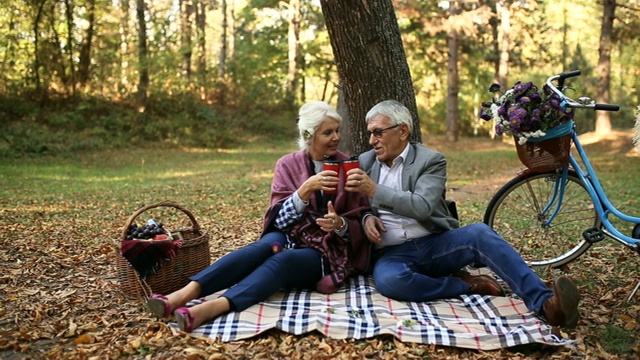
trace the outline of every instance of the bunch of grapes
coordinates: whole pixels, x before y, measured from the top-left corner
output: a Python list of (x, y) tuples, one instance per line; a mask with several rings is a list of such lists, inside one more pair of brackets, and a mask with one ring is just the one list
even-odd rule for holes
[(139, 226), (135, 222), (130, 225), (127, 231), (127, 240), (138, 239), (154, 239), (158, 235), (165, 235), (168, 233), (163, 227), (163, 222), (157, 222), (153, 219), (149, 219), (145, 225)]

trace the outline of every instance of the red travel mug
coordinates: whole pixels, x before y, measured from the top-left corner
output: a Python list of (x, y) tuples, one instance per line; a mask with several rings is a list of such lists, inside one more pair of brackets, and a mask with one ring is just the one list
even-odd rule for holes
[(355, 168), (359, 168), (359, 162), (358, 158), (350, 158), (352, 159), (344, 160), (342, 163), (342, 169), (344, 173), (345, 181), (346, 181), (348, 171)]
[[(337, 172), (335, 173), (339, 173), (340, 169), (340, 163), (336, 161), (325, 161), (323, 165), (323, 170), (331, 170)], [(336, 188), (323, 192), (326, 194), (336, 194), (337, 192), (337, 186)]]

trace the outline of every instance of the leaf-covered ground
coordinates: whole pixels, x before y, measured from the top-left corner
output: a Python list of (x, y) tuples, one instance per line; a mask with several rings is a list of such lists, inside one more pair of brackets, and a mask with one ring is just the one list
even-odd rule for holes
[[(600, 244), (563, 271), (576, 279), (584, 295), (578, 328), (564, 335), (576, 340), (575, 348), (545, 348), (537, 346), (486, 352), (400, 342), (386, 336), (363, 340), (335, 340), (316, 334), (296, 336), (273, 330), (246, 341), (223, 343), (194, 338), (184, 334), (173, 335), (168, 327), (148, 314), (141, 302), (123, 297), (116, 278), (114, 254), (122, 226), (135, 208), (134, 204), (122, 205), (116, 193), (127, 189), (96, 190), (89, 195), (62, 196), (54, 192), (35, 199), (28, 194), (36, 189), (10, 184), (18, 202), (12, 205), (1, 199), (0, 230), (0, 359), (259, 359), (417, 359), (436, 358), (459, 359), (525, 359), (544, 358), (567, 359), (636, 359), (640, 354), (640, 293), (627, 303), (627, 298), (640, 279), (638, 255), (609, 242)], [(192, 196), (186, 206), (201, 220), (200, 225), (209, 231), (212, 259), (256, 239), (261, 223), (260, 215), (265, 202), (248, 203), (242, 208), (233, 207), (234, 203), (244, 203), (242, 199), (229, 199), (229, 204), (213, 205), (201, 200), (203, 195), (183, 193), (184, 189), (173, 189), (179, 198)], [(484, 178), (457, 185), (452, 193), (463, 209), (462, 216), (470, 216), (464, 205), (486, 201), (495, 190)], [(242, 183), (243, 192), (264, 199), (263, 187)], [(470, 142), (464, 146), (486, 146), (474, 140), (461, 140)], [(436, 142), (440, 150), (447, 150), (447, 142)], [(213, 213), (226, 216), (206, 216)], [(630, 206), (640, 209), (636, 202)]]

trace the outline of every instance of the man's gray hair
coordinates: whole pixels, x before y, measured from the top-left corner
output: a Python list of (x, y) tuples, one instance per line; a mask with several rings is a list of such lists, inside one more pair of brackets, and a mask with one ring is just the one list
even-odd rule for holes
[(387, 117), (391, 120), (391, 126), (405, 124), (407, 124), (410, 134), (413, 130), (413, 122), (411, 114), (407, 107), (406, 107), (401, 103), (395, 100), (385, 100), (373, 106), (366, 115), (366, 122), (368, 123), (375, 117), (379, 115)]

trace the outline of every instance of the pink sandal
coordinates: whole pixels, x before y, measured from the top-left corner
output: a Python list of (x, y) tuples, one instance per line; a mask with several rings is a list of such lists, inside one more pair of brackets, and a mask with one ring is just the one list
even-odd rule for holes
[(194, 329), (195, 318), (192, 315), (187, 307), (182, 307), (177, 309), (176, 309), (174, 313), (175, 319), (177, 323), (180, 330), (190, 334)]
[(173, 311), (171, 305), (168, 300), (166, 296), (158, 294), (152, 294), (150, 298), (146, 301), (149, 309), (152, 314), (159, 318), (165, 318), (171, 315)]

